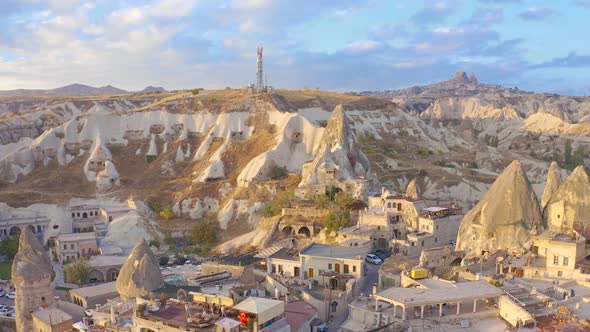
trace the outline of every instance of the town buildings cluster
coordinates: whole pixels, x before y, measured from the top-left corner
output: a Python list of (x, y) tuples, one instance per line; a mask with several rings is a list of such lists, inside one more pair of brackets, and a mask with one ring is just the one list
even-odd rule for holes
[[(584, 231), (574, 230), (571, 212), (565, 225), (552, 220), (549, 227), (530, 234), (526, 245), (517, 250), (458, 250), (456, 244), (467, 219), (470, 227), (486, 227), (482, 221), (472, 222), (468, 215), (456, 204), (431, 204), (419, 197), (416, 183), (412, 181), (403, 195), (383, 188), (380, 193), (368, 193), (365, 198), (366, 207), (357, 210), (354, 225), (339, 229), (329, 236), (321, 224), (313, 221), (326, 215), (326, 210), (308, 205), (285, 207), (275, 229), (275, 244), (260, 250), (214, 256), (196, 265), (190, 264), (173, 267), (162, 267), (146, 241), (140, 241), (128, 255), (100, 245), (101, 230), (119, 214), (126, 211), (125, 207), (80, 206), (71, 208), (72, 232), (49, 238), (49, 256), (36, 235), (43, 231), (43, 218), (37, 218), (37, 223), (22, 228), (19, 252), (14, 262), (13, 273), (19, 331), (236, 331), (370, 331), (378, 328), (384, 331), (430, 331), (424, 322), (433, 322), (443, 330), (472, 326), (477, 330), (488, 331), (521, 328), (537, 331), (585, 330), (590, 328), (590, 264)], [(51, 259), (65, 265), (82, 257), (89, 257), (93, 285), (69, 290), (69, 301), (89, 314), (78, 322), (54, 301), (51, 283)], [(561, 200), (551, 205), (549, 219), (562, 218), (569, 203)], [(488, 249), (495, 243), (494, 233), (489, 232), (487, 241)]]

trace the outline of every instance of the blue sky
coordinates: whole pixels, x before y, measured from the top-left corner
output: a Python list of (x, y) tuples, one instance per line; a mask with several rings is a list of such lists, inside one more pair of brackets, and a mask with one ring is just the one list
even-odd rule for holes
[(265, 62), (269, 83), (278, 87), (296, 88), (310, 87), (341, 91), (387, 90), (425, 84), (448, 79), (457, 71), (475, 72), (480, 82), (516, 86), (525, 90), (590, 95), (590, 0), (330, 0), (300, 1), (262, 0), (94, 0), (1, 0), (0, 8), (0, 89), (31, 88), (51, 88), (76, 82), (97, 86), (112, 85), (130, 90), (138, 90), (148, 85), (163, 86), (169, 89), (199, 87), (212, 88), (244, 86), (255, 79), (256, 44), (265, 44)]

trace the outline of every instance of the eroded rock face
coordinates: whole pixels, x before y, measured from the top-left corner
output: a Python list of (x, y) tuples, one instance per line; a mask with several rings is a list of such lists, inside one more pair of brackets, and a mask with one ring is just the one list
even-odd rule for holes
[(34, 282), (46, 279), (50, 279), (52, 271), (53, 271), (49, 256), (41, 244), (28, 227), (20, 236), (18, 253), (15, 256), (12, 267), (12, 274), (15, 284), (21, 283)]
[(158, 261), (153, 253), (149, 248), (145, 240), (141, 240), (133, 249), (130, 255), (125, 263), (122, 267), (116, 282), (116, 287), (121, 297), (130, 299), (146, 295), (153, 291), (163, 287), (164, 283), (159, 267)]
[(590, 179), (583, 166), (578, 166), (553, 193), (546, 207), (546, 213), (549, 229), (556, 232), (567, 232), (573, 230), (582, 231), (590, 226), (590, 221), (587, 220), (590, 215)]
[(414, 178), (407, 186), (406, 191), (406, 196), (415, 199), (419, 199), (418, 194), (418, 190), (417, 186), (416, 181)]
[(31, 313), (44, 305), (50, 305), (53, 300), (52, 290), (50, 286), (52, 270), (53, 271), (49, 256), (28, 226), (21, 234), (19, 242), (19, 247), (18, 252), (15, 256), (12, 267), (12, 274), (15, 290), (17, 294), (15, 301), (16, 320), (17, 332), (26, 332), (33, 331), (33, 319)]
[(545, 209), (553, 194), (557, 189), (560, 185), (562, 181), (561, 178), (561, 171), (557, 163), (554, 160), (550, 165), (548, 171), (546, 183), (541, 200), (541, 209)]
[(542, 229), (542, 218), (537, 198), (527, 177), (519, 161), (513, 161), (499, 176), (479, 203), (462, 218), (457, 240), (457, 249), (466, 251), (467, 255), (476, 256), (485, 251), (491, 253), (504, 248), (509, 251), (521, 250), (525, 245), (531, 233), (535, 233)]

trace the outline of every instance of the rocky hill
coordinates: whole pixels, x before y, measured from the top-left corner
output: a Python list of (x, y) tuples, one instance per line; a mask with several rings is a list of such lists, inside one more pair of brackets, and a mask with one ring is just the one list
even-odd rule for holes
[[(53, 89), (49, 89), (45, 90), (41, 89), (36, 89), (28, 90), (30, 89), (7, 90), (0, 91), (0, 96), (30, 96), (28, 97), (57, 95), (68, 96), (78, 96), (101, 95), (114, 95), (127, 93), (127, 91), (109, 85), (102, 87), (94, 87), (76, 83), (73, 84)], [(147, 92), (153, 92), (152, 90)]]
[[(324, 190), (328, 183), (357, 195), (380, 191), (382, 186), (401, 193), (412, 179), (411, 188), (420, 188), (420, 196), (431, 203), (453, 202), (469, 208), (476, 206), (500, 173), (515, 159), (537, 198), (542, 196), (550, 162), (556, 160), (563, 169), (551, 170), (565, 178), (574, 167), (584, 161), (590, 148), (590, 125), (586, 121), (590, 103), (587, 98), (533, 94), (479, 83), (474, 75), (459, 73), (451, 80), (428, 86), (384, 93), (365, 93), (373, 97), (308, 90), (279, 90), (271, 94), (250, 95), (241, 90), (162, 92), (99, 96), (16, 96), (0, 98), (0, 202), (23, 207), (36, 203), (65, 204), (73, 197), (107, 197), (114, 200), (125, 200), (130, 197), (161, 207), (168, 207), (173, 215), (169, 220), (158, 220), (165, 231), (187, 231), (197, 221), (217, 222), (223, 231), (223, 240), (239, 236), (241, 243), (256, 245), (264, 241), (267, 231), (256, 227), (263, 218), (263, 211), (280, 193), (293, 192), (302, 197)], [(557, 188), (553, 174), (550, 193), (543, 198), (544, 204), (556, 206), (552, 194), (566, 195)], [(587, 208), (581, 205), (574, 214)]]

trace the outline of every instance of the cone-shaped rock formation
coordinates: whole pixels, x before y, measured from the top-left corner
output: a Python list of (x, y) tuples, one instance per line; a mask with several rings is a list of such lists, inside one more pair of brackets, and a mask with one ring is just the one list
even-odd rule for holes
[(414, 178), (407, 186), (406, 191), (406, 196), (414, 199), (418, 199), (419, 198), (418, 194), (418, 190), (417, 186), (416, 181)]
[(546, 213), (549, 230), (556, 232), (568, 232), (574, 229), (580, 231), (590, 225), (590, 221), (586, 221), (590, 216), (590, 179), (583, 166), (578, 166), (572, 173), (557, 189), (552, 195), (546, 207)]
[(478, 204), (463, 217), (459, 230), (457, 242), (457, 249), (467, 251), (468, 255), (479, 255), (485, 251), (492, 253), (500, 249), (513, 250), (520, 250), (525, 244), (531, 232), (540, 231), (542, 224), (542, 218), (537, 198), (527, 177), (519, 161), (513, 161), (499, 176)]
[(122, 298), (133, 298), (146, 295), (150, 292), (158, 289), (164, 287), (164, 282), (160, 271), (158, 262), (155, 256), (148, 246), (145, 240), (141, 240), (133, 249), (130, 255), (125, 263), (122, 267), (116, 282), (116, 288)]
[(541, 200), (541, 209), (545, 209), (553, 194), (561, 184), (561, 171), (557, 163), (554, 160), (550, 165), (548, 171), (546, 183)]

